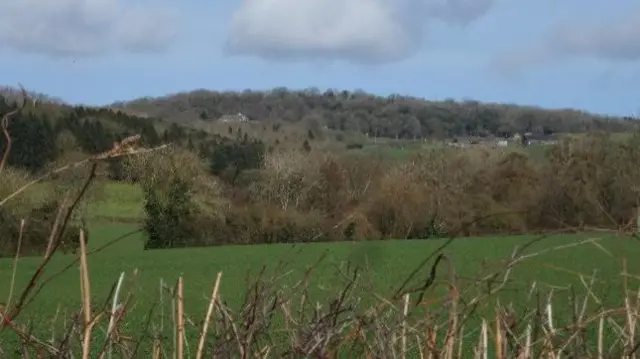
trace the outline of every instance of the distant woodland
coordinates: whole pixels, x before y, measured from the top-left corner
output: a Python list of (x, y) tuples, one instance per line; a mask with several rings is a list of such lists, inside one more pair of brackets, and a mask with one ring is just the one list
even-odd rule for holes
[[(110, 149), (114, 142), (135, 134), (141, 135), (141, 145), (146, 146), (155, 146), (162, 142), (172, 142), (178, 139), (186, 143), (191, 137), (205, 139), (206, 134), (193, 135), (189, 130), (175, 124), (167, 124), (158, 119), (136, 117), (121, 112), (103, 108), (74, 107), (50, 102), (33, 103), (30, 100), (24, 110), (11, 118), (9, 124), (9, 130), (12, 140), (7, 165), (36, 173), (43, 171), (52, 163), (100, 153)], [(0, 114), (4, 114), (16, 108), (21, 100), (11, 100), (12, 96), (0, 96)], [(0, 153), (3, 153), (7, 145), (4, 136), (0, 136)]]
[[(313, 134), (328, 129), (338, 133), (359, 133), (374, 137), (410, 139), (421, 138), (441, 139), (466, 136), (502, 137), (525, 131), (541, 133), (575, 133), (595, 131), (621, 132), (630, 130), (635, 122), (620, 118), (600, 116), (575, 110), (550, 110), (512, 105), (488, 104), (471, 101), (430, 101), (404, 96), (379, 97), (362, 92), (305, 90), (295, 91), (279, 88), (271, 91), (217, 92), (200, 90), (157, 98), (144, 98), (103, 108), (97, 107), (72, 106), (42, 94), (32, 94), (28, 105), (22, 113), (12, 118), (10, 126), (14, 141), (8, 164), (35, 172), (43, 170), (47, 164), (81, 154), (95, 154), (109, 149), (113, 142), (134, 134), (140, 134), (144, 145), (150, 146), (169, 142), (174, 143), (207, 157), (211, 156), (217, 145), (224, 141), (247, 136), (236, 124), (220, 124), (224, 133), (207, 132), (193, 123), (217, 123), (220, 117), (242, 113), (254, 124), (264, 123), (262, 135), (290, 126), (303, 128), (302, 138), (283, 135), (281, 141), (294, 141), (294, 148), (303, 148), (303, 140), (313, 140)], [(16, 107), (20, 97), (18, 92), (10, 88), (1, 88), (0, 93), (0, 113), (5, 113)], [(0, 138), (0, 152), (5, 148), (4, 138)], [(33, 106), (33, 98), (38, 98), (37, 105)], [(251, 137), (261, 137), (259, 133), (253, 133)]]
[(382, 97), (359, 91), (343, 91), (310, 89), (298, 91), (278, 88), (269, 91), (218, 92), (205, 90), (199, 90), (155, 98), (143, 98), (128, 102), (117, 103), (112, 106), (150, 116), (159, 117), (175, 123), (185, 124), (195, 120), (214, 121), (225, 115), (241, 113), (247, 116), (253, 121), (281, 121), (286, 123), (305, 122), (326, 127), (333, 130), (357, 132), (377, 137), (400, 138), (428, 138), (441, 139), (461, 136), (500, 137), (508, 136), (517, 132), (552, 133), (570, 133), (602, 130), (616, 132), (629, 130), (630, 121), (626, 119), (592, 114), (572, 109), (553, 110), (504, 104), (492, 104), (473, 101), (430, 101), (413, 97), (397, 95)]

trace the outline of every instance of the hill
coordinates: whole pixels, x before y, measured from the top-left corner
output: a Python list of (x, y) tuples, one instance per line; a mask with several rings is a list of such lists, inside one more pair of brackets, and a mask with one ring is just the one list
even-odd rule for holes
[(592, 114), (572, 109), (553, 110), (504, 104), (482, 103), (475, 101), (430, 101), (414, 97), (396, 95), (382, 97), (359, 91), (354, 92), (329, 90), (322, 92), (316, 89), (298, 90), (278, 88), (268, 91), (221, 92), (204, 90), (184, 92), (156, 98), (142, 98), (127, 102), (114, 103), (111, 107), (130, 110), (162, 118), (174, 123), (187, 124), (218, 121), (221, 117), (239, 113), (254, 121), (267, 122), (304, 123), (308, 126), (325, 126), (332, 130), (358, 132), (374, 137), (407, 138), (449, 138), (459, 136), (505, 136), (524, 131), (542, 133), (563, 133), (602, 130), (618, 132), (628, 130), (631, 124), (623, 118)]
[[(32, 98), (29, 92), (29, 100), (21, 112), (10, 118), (8, 129), (12, 139), (12, 149), (9, 154), (8, 165), (24, 169), (33, 173), (41, 171), (52, 162), (66, 161), (65, 159), (101, 153), (111, 148), (114, 142), (135, 134), (141, 135), (141, 146), (155, 146), (161, 143), (171, 142), (184, 143), (190, 142), (193, 146), (197, 141), (212, 140), (213, 136), (174, 123), (170, 123), (159, 118), (135, 116), (124, 111), (98, 107), (72, 106), (40, 94)], [(0, 92), (0, 114), (5, 114), (16, 108), (22, 101), (14, 89), (4, 87)], [(0, 154), (6, 147), (6, 141), (3, 135), (0, 139)]]
[[(0, 258), (0, 294), (0, 314), (7, 329), (0, 336), (0, 351), (66, 357), (84, 350), (84, 356), (99, 357), (111, 346), (124, 358), (172, 351), (180, 358), (183, 344), (189, 357), (196, 339), (206, 340), (204, 356), (273, 356), (366, 357), (378, 353), (446, 356), (455, 346), (459, 358), (490, 351), (486, 338), (494, 333), (502, 357), (524, 357), (522, 353), (565, 352), (565, 356), (584, 357), (634, 350), (633, 333), (637, 333), (638, 301), (630, 298), (640, 264), (625, 259), (640, 250), (634, 238), (639, 192), (632, 184), (640, 183), (640, 135), (593, 133), (563, 138), (534, 154), (519, 146), (442, 146), (424, 141), (378, 140), (392, 149), (417, 148), (413, 154), (388, 158), (371, 154), (363, 143), (342, 144), (339, 151), (323, 151), (319, 134), (326, 134), (326, 142), (360, 132), (377, 136), (400, 137), (507, 134), (512, 131), (569, 132), (629, 129), (631, 122), (569, 110), (557, 111), (479, 103), (434, 102), (396, 97), (386, 99), (347, 93), (306, 94), (286, 92), (257, 94), (269, 100), (241, 102), (247, 92), (226, 103), (229, 92), (212, 99), (209, 91), (200, 98), (185, 94), (108, 107), (72, 106), (42, 95), (9, 121), (12, 144), (8, 165), (0, 176), (0, 230)], [(16, 167), (39, 173), (54, 163), (105, 151), (116, 140), (139, 133), (143, 147), (172, 142), (171, 149), (103, 160), (110, 180), (89, 176), (69, 169), (38, 184)], [(16, 92), (0, 97), (0, 115), (15, 108)], [(248, 139), (271, 136), (274, 146)], [(0, 154), (8, 148), (0, 134)], [(293, 148), (274, 147), (286, 140)], [(216, 275), (213, 294), (207, 289)]]

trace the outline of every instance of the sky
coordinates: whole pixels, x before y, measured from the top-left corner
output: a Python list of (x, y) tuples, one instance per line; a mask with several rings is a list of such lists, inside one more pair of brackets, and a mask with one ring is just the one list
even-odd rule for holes
[(30, 90), (47, 94), (75, 104), (101, 105), (147, 96), (159, 96), (196, 89), (225, 90), (264, 90), (276, 87), (361, 90), (381, 95), (398, 94), (422, 97), (432, 100), (457, 99), (533, 105), (550, 108), (576, 108), (604, 114), (631, 116), (640, 114), (640, 5), (637, 0), (286, 0), (1, 0), (0, 5), (0, 84), (14, 86), (20, 83)]

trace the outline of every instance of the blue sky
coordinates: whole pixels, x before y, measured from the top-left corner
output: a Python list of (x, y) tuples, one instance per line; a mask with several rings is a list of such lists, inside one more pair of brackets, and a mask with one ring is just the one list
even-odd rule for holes
[(449, 98), (537, 105), (545, 107), (570, 107), (617, 115), (637, 115), (640, 106), (640, 3), (630, 0), (384, 0), (68, 0), (1, 0), (0, 5), (0, 84), (15, 85), (20, 82), (29, 89), (58, 97), (72, 103), (103, 104), (145, 96), (156, 96), (200, 88), (220, 90), (266, 89), (274, 87), (360, 89), (378, 94), (400, 93), (437, 100)]

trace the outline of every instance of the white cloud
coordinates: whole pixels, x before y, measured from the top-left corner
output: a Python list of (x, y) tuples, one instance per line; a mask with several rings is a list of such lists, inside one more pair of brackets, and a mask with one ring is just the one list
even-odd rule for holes
[(0, 0), (0, 46), (21, 52), (43, 54), (62, 57), (71, 56), (88, 56), (119, 51), (138, 52), (150, 52), (163, 51), (171, 42), (176, 30), (176, 16), (171, 8), (157, 4), (142, 3), (134, 0)]
[(622, 60), (640, 60), (640, 7), (630, 12), (625, 14), (618, 19), (613, 19), (596, 23), (576, 23), (569, 25), (556, 26), (551, 33), (547, 42), (551, 51), (569, 55), (586, 55), (595, 57)]
[(419, 48), (426, 25), (430, 20), (439, 19), (449, 23), (466, 24), (481, 16), (489, 9), (494, 0), (405, 0), (401, 1), (379, 0), (245, 0), (239, 9), (234, 13), (225, 49), (229, 54), (254, 56), (272, 59), (320, 58), (344, 60), (363, 63), (377, 63), (397, 61), (408, 57)]
[(524, 47), (513, 49), (498, 55), (493, 62), (492, 66), (502, 72), (515, 73), (527, 68), (542, 66), (573, 58), (587, 58), (622, 61), (640, 61), (640, 8), (636, 8), (622, 15), (618, 18), (601, 20), (596, 22), (575, 21), (557, 25), (551, 28), (540, 42), (528, 45)]
[(493, 6), (494, 0), (422, 0), (423, 13), (434, 18), (437, 18), (452, 24), (463, 25), (467, 25), (486, 13)]

